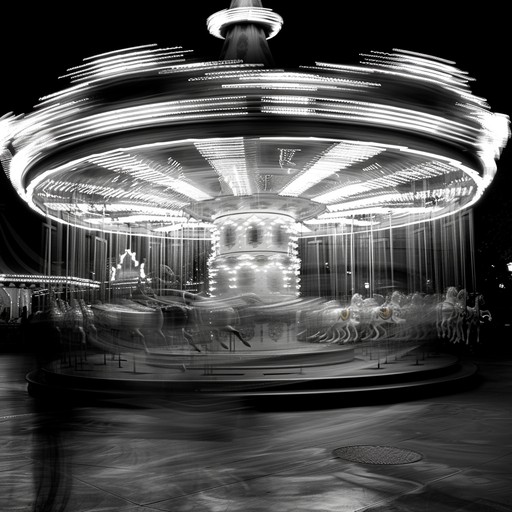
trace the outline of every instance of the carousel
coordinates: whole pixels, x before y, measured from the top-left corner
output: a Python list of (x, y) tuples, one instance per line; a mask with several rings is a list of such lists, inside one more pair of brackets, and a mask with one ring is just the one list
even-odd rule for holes
[[(349, 363), (381, 366), (436, 338), (462, 344), (478, 338), (466, 315), (477, 308), (480, 322), (483, 309), (472, 290), (471, 270), (466, 271), (471, 209), (494, 178), (497, 160), (509, 137), (509, 117), (491, 111), (485, 100), (472, 94), (467, 75), (448, 60), (406, 51), (370, 52), (356, 66), (322, 62), (296, 69), (275, 68), (268, 42), (279, 33), (284, 19), (257, 1), (232, 0), (230, 7), (208, 17), (209, 34), (224, 41), (219, 61), (202, 61), (181, 47), (138, 46), (91, 57), (67, 72), (68, 86), (42, 99), (30, 114), (4, 116), (0, 121), (1, 161), (14, 188), (33, 210), (65, 229), (68, 258), (80, 258), (79, 233), (91, 233), (102, 243), (93, 246), (98, 295), (85, 297), (71, 289), (49, 294), (45, 314), (65, 348), (51, 371), (62, 374), (65, 365), (81, 370), (95, 357), (154, 374), (158, 381), (163, 368), (171, 382), (236, 384), (237, 389), (267, 388), (283, 375), (293, 375), (294, 382), (350, 374)], [(444, 306), (453, 289), (461, 296), (454, 308)], [(362, 356), (371, 352), (386, 355), (375, 359)]]

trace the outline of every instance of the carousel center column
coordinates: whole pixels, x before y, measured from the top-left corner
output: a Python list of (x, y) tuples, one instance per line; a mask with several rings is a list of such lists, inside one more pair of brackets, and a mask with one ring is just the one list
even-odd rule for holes
[(297, 238), (295, 234), (295, 219), (289, 214), (267, 210), (256, 210), (252, 211), (234, 211), (221, 213), (213, 219), (215, 230), (213, 240), (213, 249), (209, 262), (210, 293), (212, 297), (225, 298), (250, 293), (257, 295), (260, 300), (266, 303), (275, 303), (297, 298), (299, 294), (299, 277), (300, 261), (297, 255)]

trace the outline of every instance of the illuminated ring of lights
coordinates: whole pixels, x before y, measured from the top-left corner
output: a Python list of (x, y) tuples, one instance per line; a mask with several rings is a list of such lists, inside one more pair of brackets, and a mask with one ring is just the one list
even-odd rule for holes
[[(195, 229), (211, 227), (210, 222), (223, 211), (230, 211), (262, 208), (267, 210), (278, 207), (292, 213), (298, 221), (302, 221), (311, 226), (324, 226), (342, 223), (352, 215), (372, 214), (386, 219), (388, 208), (382, 206), (380, 198), (376, 195), (373, 205), (371, 195), (366, 206), (360, 200), (356, 210), (346, 198), (339, 207), (325, 202), (321, 196), (312, 198), (274, 193), (259, 193), (251, 195), (196, 198), (182, 204), (164, 205), (159, 209), (157, 205), (143, 207), (144, 214), (148, 222), (163, 223), (171, 221), (170, 212), (174, 212), (173, 225)], [(65, 176), (74, 176), (92, 162), (105, 161), (116, 155), (119, 150), (113, 150), (102, 153), (94, 153), (71, 160), (65, 152), (62, 158), (65, 162), (40, 172), (37, 162), (17, 174), (34, 174), (27, 187), (25, 198), (31, 207), (40, 213), (61, 222), (56, 210), (51, 211), (51, 203), (44, 205), (35, 200), (39, 194), (36, 189), (47, 188), (52, 183), (66, 183)], [(444, 165), (460, 175), (475, 190), (467, 196), (465, 202), (454, 207), (448, 206), (435, 213), (435, 209), (428, 207), (418, 221), (424, 220), (424, 215), (440, 217), (451, 214), (467, 207), (478, 199), (485, 188), (484, 181), (475, 170), (445, 156), (421, 152), (400, 146), (372, 143), (371, 147), (413, 159), (426, 158)], [(126, 154), (145, 155), (156, 153), (164, 150), (177, 151), (185, 151), (189, 156), (197, 145), (220, 144), (228, 139), (190, 139), (138, 145), (122, 148)], [(265, 151), (266, 144), (276, 144), (276, 141), (298, 147), (301, 143), (308, 143), (318, 147), (328, 147), (333, 144), (344, 144), (350, 141), (305, 137), (264, 137), (255, 141), (259, 146), (261, 151)], [(124, 210), (134, 209), (130, 218), (119, 215), (122, 223), (137, 222), (135, 215), (137, 205), (142, 206), (136, 202), (132, 205), (125, 203)], [(114, 230), (115, 222), (102, 220), (101, 215), (97, 218), (104, 229), (110, 224), (112, 231), (122, 232), (121, 226)], [(371, 223), (374, 230), (388, 228), (388, 223), (375, 221)], [(85, 223), (91, 228), (95, 226), (94, 216), (100, 214), (90, 211), (89, 220)], [(406, 216), (400, 221), (398, 216), (396, 226), (411, 224)], [(207, 169), (212, 178), (216, 175), (212, 168), (204, 168), (202, 172), (203, 180)], [(355, 221), (360, 230), (364, 230), (365, 223)], [(75, 222), (67, 220), (70, 224), (81, 225), (75, 214)], [(173, 231), (172, 225), (169, 229), (157, 228), (161, 232)], [(113, 174), (121, 177), (128, 169)], [(86, 215), (89, 210), (83, 209), (81, 215)], [(62, 202), (69, 200), (63, 193)], [(108, 205), (110, 209), (116, 207), (116, 203)], [(148, 190), (149, 196), (157, 193)], [(387, 176), (386, 180), (391, 180), (392, 176)], [(188, 180), (190, 186), (195, 182)], [(67, 210), (68, 215), (71, 216), (71, 210)]]
[[(391, 55), (374, 53), (362, 67), (318, 63), (309, 72), (262, 71), (258, 66), (228, 61), (198, 63), (185, 61), (182, 49), (143, 47), (97, 56), (70, 71), (72, 86), (43, 99), (37, 110), (23, 117), (0, 117), (0, 158), (15, 189), (38, 213), (67, 224), (110, 231), (132, 230), (133, 223), (146, 222), (146, 234), (180, 229), (208, 229), (214, 208), (228, 209), (229, 203), (236, 200), (241, 208), (272, 193), (282, 208), (291, 208), (297, 220), (318, 232), (349, 224), (358, 230), (385, 229), (440, 218), (471, 206), (490, 183), (496, 170), (496, 159), (509, 136), (508, 117), (490, 112), (484, 101), (470, 93), (465, 75), (452, 66), (402, 52)], [(127, 97), (124, 86), (127, 79), (142, 87)], [(329, 211), (308, 213), (307, 202), (315, 208), (327, 207)], [(408, 91), (409, 102), (400, 101), (400, 87)], [(147, 97), (155, 85), (157, 93)], [(110, 225), (101, 224), (107, 215)]]
[(207, 25), (209, 33), (217, 38), (224, 39), (227, 26), (243, 23), (252, 23), (265, 27), (266, 39), (270, 39), (277, 35), (281, 29), (283, 22), (282, 17), (268, 8), (250, 7), (238, 7), (236, 8), (225, 9), (211, 15), (207, 20)]
[(15, 283), (22, 283), (31, 282), (48, 284), (67, 285), (72, 285), (82, 287), (94, 288), (99, 289), (101, 284), (99, 281), (77, 277), (69, 276), (36, 275), (32, 274), (0, 274), (0, 283), (8, 281)]

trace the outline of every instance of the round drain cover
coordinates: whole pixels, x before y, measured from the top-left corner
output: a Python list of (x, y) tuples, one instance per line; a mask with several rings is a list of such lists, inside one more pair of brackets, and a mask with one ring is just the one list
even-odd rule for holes
[(416, 452), (389, 446), (363, 445), (357, 445), (355, 446), (347, 446), (338, 448), (333, 451), (334, 455), (339, 458), (353, 462), (368, 464), (390, 465), (395, 464), (406, 464), (416, 462), (422, 459), (422, 455)]

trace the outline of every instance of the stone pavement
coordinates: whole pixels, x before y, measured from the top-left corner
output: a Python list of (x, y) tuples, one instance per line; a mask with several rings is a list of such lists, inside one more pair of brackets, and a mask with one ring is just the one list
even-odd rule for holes
[(105, 400), (98, 404), (75, 404), (36, 400), (28, 394), (24, 376), (38, 364), (32, 354), (0, 353), (1, 440), (0, 477), (0, 511), (100, 511), (104, 512), (181, 511), (280, 511), (493, 512), (512, 511), (512, 359), (509, 354), (481, 354), (469, 357), (478, 366), (478, 383), (470, 389), (406, 401), (344, 407), (301, 407), (266, 410), (250, 407), (235, 397), (181, 398), (163, 394)]

